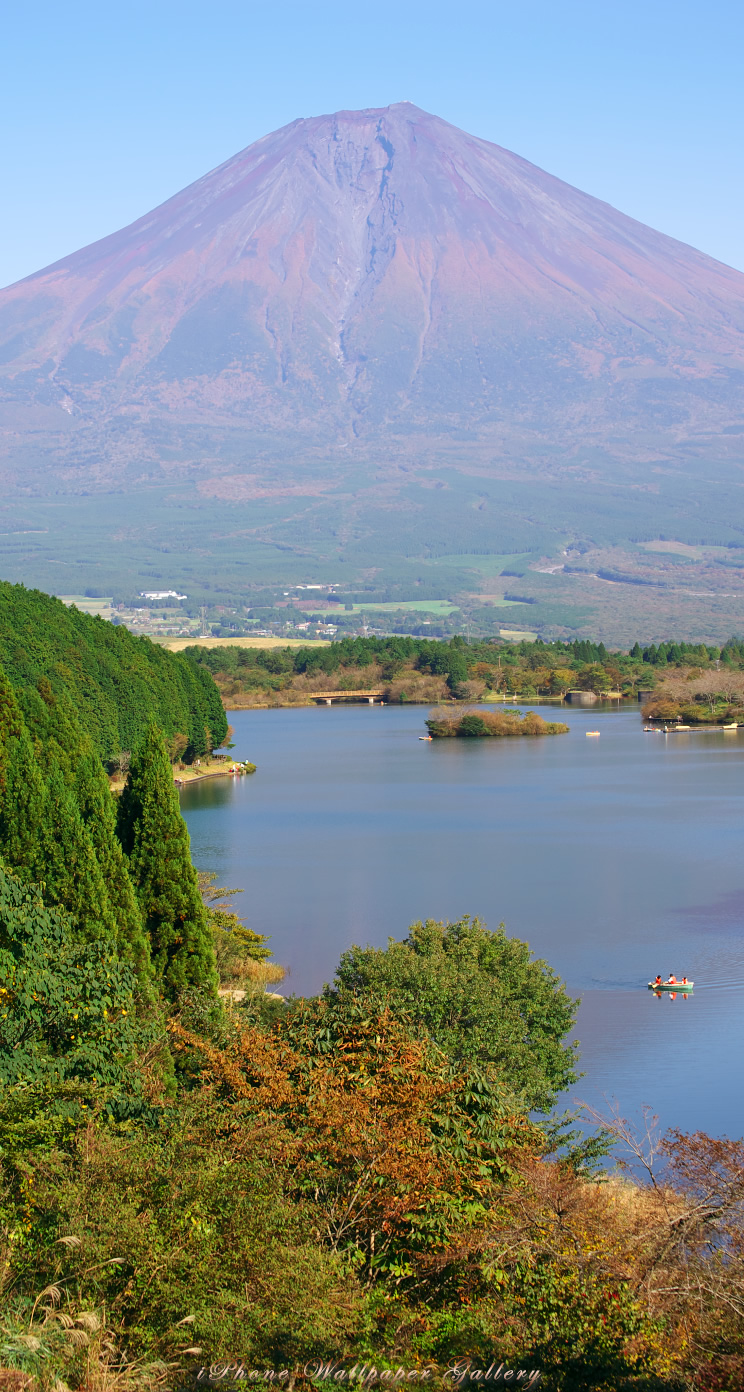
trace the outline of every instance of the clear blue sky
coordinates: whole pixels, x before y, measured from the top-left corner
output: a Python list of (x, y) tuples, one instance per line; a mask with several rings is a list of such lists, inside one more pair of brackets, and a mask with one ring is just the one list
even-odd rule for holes
[(300, 116), (407, 100), (512, 150), (629, 214), (744, 270), (744, 5), (738, 0), (511, 0), (424, 0), (377, 0), (373, 4), (283, 0), (209, 0), (130, 0), (115, 5), (85, 0), (26, 0), (8, 7), (3, 23), (0, 166), (4, 208), (0, 224), (0, 284), (6, 284), (128, 223), (260, 136)]

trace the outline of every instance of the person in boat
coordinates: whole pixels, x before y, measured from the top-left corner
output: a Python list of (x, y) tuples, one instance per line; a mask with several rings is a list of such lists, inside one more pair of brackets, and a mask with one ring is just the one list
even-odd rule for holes
[(657, 975), (654, 982), (654, 986), (658, 987), (661, 986), (662, 982), (661, 976), (658, 973)]
[(667, 984), (677, 984), (677, 979), (675, 973), (670, 973)]
[(686, 985), (688, 984), (688, 980), (685, 974), (682, 979), (682, 985)]

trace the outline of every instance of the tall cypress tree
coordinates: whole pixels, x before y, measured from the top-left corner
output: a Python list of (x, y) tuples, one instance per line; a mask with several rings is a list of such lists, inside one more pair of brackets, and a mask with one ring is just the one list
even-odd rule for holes
[(4, 672), (0, 669), (0, 852), (6, 864), (11, 867), (26, 881), (33, 881), (43, 877), (44, 869), (43, 839), (46, 816), (46, 787), (37, 762), (32, 742), (24, 723), (17, 701)]
[(116, 834), (116, 812), (107, 779), (99, 759), (91, 747), (79, 760), (75, 772), (74, 792), (78, 807), (91, 842), (107, 889), (117, 929), (118, 956), (133, 963), (141, 986), (153, 979), (148, 939), (145, 932), (142, 917), (121, 846)]
[(42, 675), (34, 688), (22, 689), (17, 695), (26, 726), (32, 738), (37, 755), (42, 765), (53, 765), (61, 769), (67, 782), (71, 781), (79, 758), (91, 742), (83, 731), (79, 717), (75, 711), (68, 693), (63, 689), (59, 693), (55, 693), (46, 675)]
[(20, 734), (23, 726), (23, 720), (15, 696), (3, 670), (0, 667), (0, 782), (2, 778), (2, 765), (4, 761), (4, 752), (7, 740)]
[(80, 933), (88, 940), (107, 938), (114, 944), (117, 939), (117, 925), (108, 891), (89, 835), (72, 792), (67, 788), (61, 770), (54, 768), (48, 778), (43, 839), (44, 863), (43, 875), (45, 903), (67, 909)]
[(172, 999), (188, 986), (201, 986), (215, 992), (218, 983), (213, 946), (205, 909), (199, 893), (197, 875), (191, 861), (189, 834), (181, 814), (169, 759), (161, 731), (152, 724), (143, 745), (133, 758), (127, 783), (119, 801), (116, 829), (126, 856), (150, 943), (152, 962), (165, 994)]

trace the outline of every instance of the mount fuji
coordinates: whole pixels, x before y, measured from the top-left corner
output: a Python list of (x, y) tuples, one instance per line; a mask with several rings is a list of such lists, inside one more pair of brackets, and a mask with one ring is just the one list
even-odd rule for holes
[[(403, 102), (389, 107), (301, 119), (259, 140), (136, 222), (0, 292), (0, 476), (6, 497), (130, 493), (162, 483), (198, 500), (272, 501), (285, 511), (262, 523), (293, 546), (301, 536), (295, 500), (334, 496), (334, 547), (367, 530), (371, 508), (394, 509), (398, 486), (418, 485), (419, 537), (430, 531), (447, 550), (447, 511), (431, 500), (455, 477), (504, 484), (503, 507), (492, 494), (488, 536), (475, 518), (475, 546), (509, 550), (501, 523), (509, 508), (507, 484), (540, 483), (554, 489), (550, 524), (568, 538), (592, 537), (602, 509), (625, 511), (616, 536), (658, 532), (659, 520), (643, 523), (643, 499), (684, 478), (687, 497), (720, 476), (738, 480), (744, 419), (744, 275), (632, 219), (501, 148)], [(534, 506), (519, 504), (523, 521), (545, 522), (536, 492)], [(584, 513), (576, 503), (577, 487), (586, 489)], [(463, 522), (451, 548), (463, 551)]]

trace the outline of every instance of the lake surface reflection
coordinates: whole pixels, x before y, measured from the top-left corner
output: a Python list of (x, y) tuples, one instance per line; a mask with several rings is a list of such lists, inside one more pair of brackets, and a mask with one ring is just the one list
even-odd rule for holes
[[(644, 735), (637, 709), (560, 711), (572, 733), (555, 738), (421, 742), (425, 707), (340, 707), (231, 713), (237, 757), (259, 765), (252, 778), (213, 780), (183, 790), (181, 801), (198, 867), (217, 870), (220, 883), (245, 888), (236, 905), (250, 927), (271, 935), (274, 954), (292, 972), (282, 990), (308, 994), (331, 978), (341, 952), (353, 943), (384, 945), (389, 934), (400, 938), (413, 919), (475, 915), (529, 942), (582, 998), (577, 1027), (584, 1075), (573, 1096), (601, 1106), (611, 1097), (633, 1115), (647, 1102), (665, 1125), (739, 1136), (744, 1132), (744, 1086), (740, 1062), (744, 1040), (744, 734)], [(693, 997), (657, 1000), (643, 985), (652, 976), (673, 971), (697, 982)], [(586, 739), (587, 729), (600, 729), (600, 739)]]

